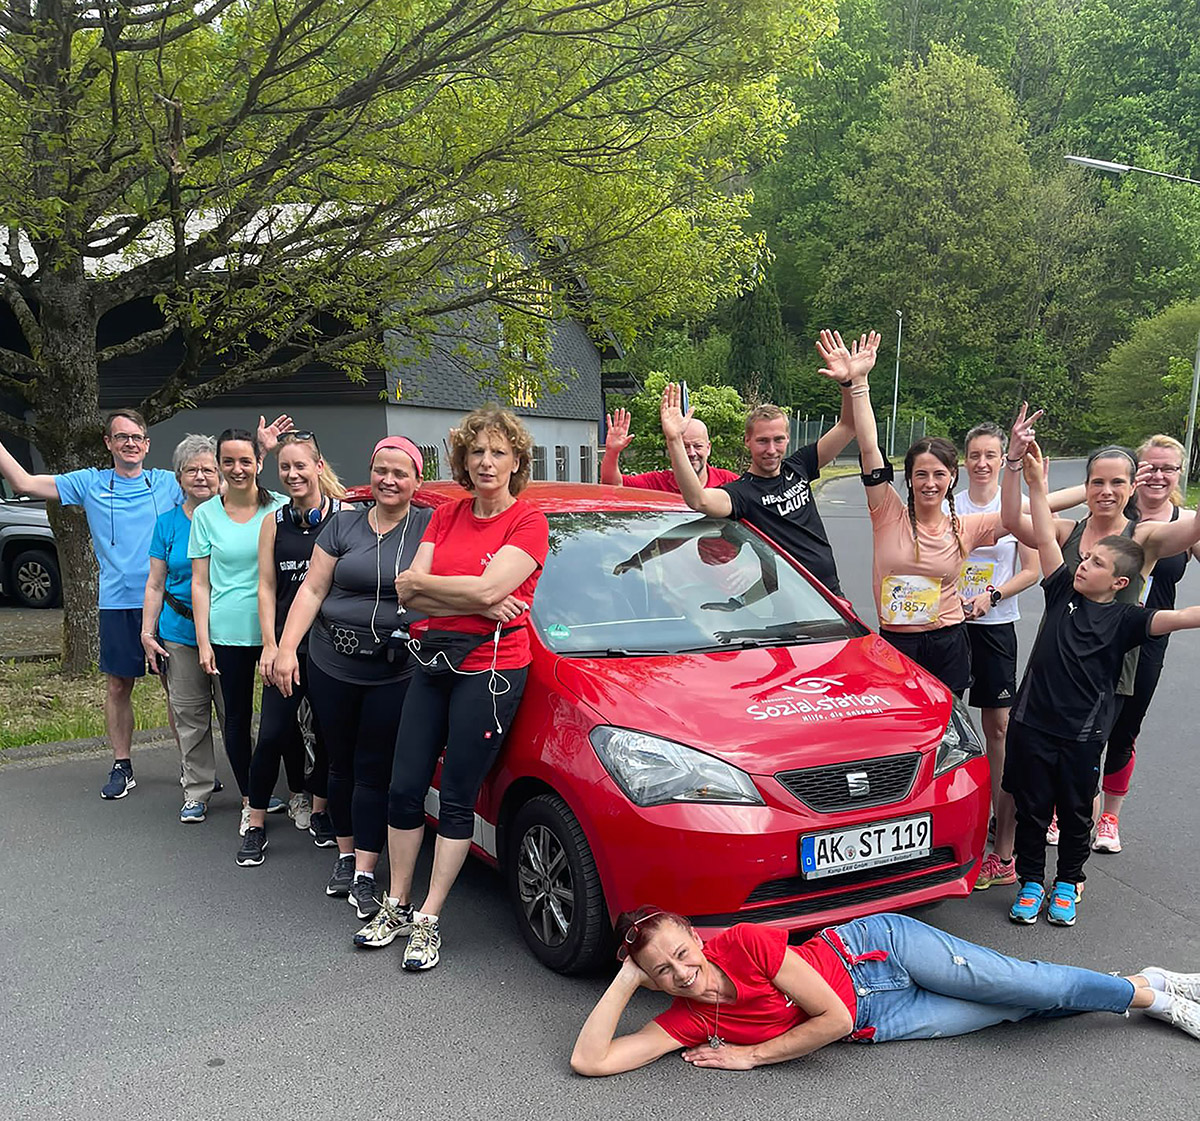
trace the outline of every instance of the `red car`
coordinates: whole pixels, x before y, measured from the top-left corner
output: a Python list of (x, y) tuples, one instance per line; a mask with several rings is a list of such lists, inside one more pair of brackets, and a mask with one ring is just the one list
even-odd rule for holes
[[(477, 806), (474, 852), (503, 871), (522, 934), (538, 959), (562, 973), (589, 969), (610, 953), (612, 921), (619, 912), (650, 901), (688, 916), (703, 935), (746, 920), (798, 932), (881, 910), (905, 908), (971, 892), (988, 823), (989, 773), (984, 748), (963, 707), (936, 679), (899, 654), (771, 542), (743, 523), (697, 516), (678, 497), (630, 488), (534, 483), (521, 496), (548, 514), (551, 551), (535, 595), (533, 660), (524, 697), (504, 752), (486, 781)], [(423, 486), (415, 501), (432, 504), (463, 493), (454, 483)], [(436, 819), (436, 789), (427, 804)]]

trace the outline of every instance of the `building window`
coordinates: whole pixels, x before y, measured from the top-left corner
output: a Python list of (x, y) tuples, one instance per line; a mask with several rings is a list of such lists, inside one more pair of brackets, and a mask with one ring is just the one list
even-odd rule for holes
[(555, 477), (557, 481), (569, 481), (569, 473), (568, 446), (558, 445), (555, 449)]
[(533, 455), (532, 476), (534, 480), (547, 480), (547, 464), (546, 447), (538, 445), (533, 448)]
[(439, 448), (435, 445), (418, 445), (418, 449), (423, 457), (423, 478), (429, 480), (440, 479)]
[(580, 477), (581, 481), (589, 483), (596, 481), (594, 459), (594, 454), (595, 450), (589, 445), (580, 446)]

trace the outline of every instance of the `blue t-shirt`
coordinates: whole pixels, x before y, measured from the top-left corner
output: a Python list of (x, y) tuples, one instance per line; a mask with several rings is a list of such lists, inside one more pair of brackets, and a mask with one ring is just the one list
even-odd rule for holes
[(111, 469), (86, 468), (54, 476), (60, 502), (64, 505), (78, 505), (84, 507), (99, 568), (99, 609), (138, 609), (143, 606), (145, 587), (149, 571), (149, 550), (156, 518), (184, 502), (184, 495), (174, 475), (161, 469), (146, 470), (133, 477), (121, 476)]
[(230, 518), (220, 497), (198, 506), (193, 515), (188, 548), (189, 558), (209, 557), (210, 602), (209, 619), (209, 641), (215, 645), (242, 646), (260, 646), (262, 642), (257, 600), (258, 580), (258, 542), (262, 519), (289, 500), (282, 495), (271, 492), (271, 502), (259, 507), (247, 523), (237, 523)]
[[(149, 556), (166, 562), (165, 591), (191, 609), (191, 561), (187, 555), (192, 521), (181, 505), (161, 515), (155, 522)], [(197, 645), (194, 622), (178, 613), (165, 598), (158, 622), (158, 634), (161, 639), (193, 647)]]

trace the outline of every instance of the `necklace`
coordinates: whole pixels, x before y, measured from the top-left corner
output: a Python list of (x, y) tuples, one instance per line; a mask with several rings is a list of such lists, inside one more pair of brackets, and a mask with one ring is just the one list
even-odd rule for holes
[(718, 991), (717, 996), (714, 1018), (713, 1032), (708, 1036), (708, 1043), (711, 1049), (718, 1049), (723, 1046), (724, 1042), (719, 1035), (719, 1020), (720, 994)]

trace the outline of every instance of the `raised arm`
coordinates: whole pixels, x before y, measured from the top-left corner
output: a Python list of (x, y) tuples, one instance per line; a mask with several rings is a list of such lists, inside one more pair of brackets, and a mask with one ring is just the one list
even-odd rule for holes
[(1035, 440), (1024, 454), (1023, 471), (1029, 493), (1030, 513), (1043, 575), (1049, 576), (1063, 564), (1063, 555), (1057, 537), (1054, 519), (1049, 507), (1048, 496), (1048, 462), (1044, 459)]
[(630, 422), (630, 415), (627, 409), (618, 408), (614, 413), (606, 416), (606, 426), (605, 449), (600, 471), (600, 483), (608, 485), (621, 486), (623, 481), (619, 465), (620, 454), (631, 444), (633, 437), (629, 434)]
[(691, 408), (685, 415), (681, 408), (681, 392), (678, 384), (669, 383), (665, 386), (660, 412), (662, 428), (672, 469), (684, 500), (692, 510), (714, 517), (731, 517), (733, 508), (731, 496), (723, 489), (702, 487), (687, 457), (683, 442), (683, 432), (692, 416)]
[(854, 387), (867, 384), (867, 378), (875, 363), (880, 337), (875, 331), (862, 335), (847, 348), (838, 332), (822, 331), (815, 346), (824, 363), (820, 373), (837, 381), (841, 389), (841, 411), (837, 423), (817, 441), (818, 466), (823, 467), (834, 461), (854, 437), (857, 429), (854, 405)]
[[(854, 430), (858, 440), (862, 474), (868, 475), (883, 468), (886, 462), (878, 443), (877, 428), (869, 394), (869, 385), (864, 375), (843, 392), (850, 396)], [(822, 330), (816, 346), (825, 364), (820, 373), (841, 381), (849, 377), (853, 380), (853, 356), (838, 333)], [(884, 501), (886, 483), (864, 487), (869, 510), (874, 509)]]
[(572, 1070), (578, 1074), (594, 1077), (615, 1074), (639, 1068), (672, 1051), (680, 1049), (682, 1045), (652, 1020), (635, 1033), (614, 1038), (619, 1019), (630, 1000), (640, 987), (652, 988), (648, 978), (632, 959), (627, 959), (585, 1022), (577, 1038), (570, 1060)]
[(1150, 622), (1148, 630), (1151, 636), (1162, 636), (1182, 630), (1200, 628), (1200, 606), (1194, 606), (1184, 609), (1156, 611)]
[(44, 500), (57, 500), (59, 495), (55, 477), (49, 474), (30, 474), (0, 442), (0, 472), (17, 493)]
[(1137, 526), (1134, 539), (1142, 545), (1146, 555), (1145, 571), (1149, 571), (1158, 558), (1173, 556), (1178, 553), (1189, 551), (1200, 542), (1200, 506), (1191, 516), (1182, 516), (1172, 522), (1142, 522)]

